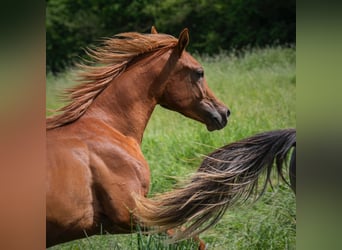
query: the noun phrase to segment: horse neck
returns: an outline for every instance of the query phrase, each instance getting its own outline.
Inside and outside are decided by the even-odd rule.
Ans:
[[[123,73],[112,81],[109,85],[94,101],[83,117],[94,117],[106,123],[118,131],[125,135],[134,138],[140,144],[142,140],[143,134],[149,120],[158,100],[159,96],[162,92],[163,85],[162,82],[166,80],[165,77],[161,77],[161,72],[164,68],[170,53],[166,52],[161,56],[151,61],[153,55],[143,58],[132,65]]]

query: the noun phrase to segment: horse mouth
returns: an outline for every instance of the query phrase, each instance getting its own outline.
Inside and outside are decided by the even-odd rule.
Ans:
[[[206,123],[205,122],[208,131],[220,130],[224,128],[227,124],[228,123],[228,119],[230,112],[228,109],[227,111],[221,112],[217,112],[217,111],[212,113]]]

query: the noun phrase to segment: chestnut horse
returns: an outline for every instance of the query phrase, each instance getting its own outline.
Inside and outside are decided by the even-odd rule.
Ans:
[[[205,79],[203,67],[185,50],[189,42],[188,30],[184,29],[177,38],[164,34],[159,34],[153,29],[151,34],[129,33],[122,33],[104,41],[103,47],[87,51],[94,60],[94,64],[81,66],[83,70],[80,76],[81,84],[67,91],[70,103],[59,110],[54,116],[47,118],[47,173],[46,218],[47,246],[53,245],[106,231],[110,233],[130,233],[135,228],[132,224],[132,211],[136,208],[135,195],[145,197],[149,191],[150,177],[149,167],[141,151],[141,144],[145,128],[156,105],[159,105],[205,124],[209,131],[218,130],[226,126],[230,112],[226,106],[217,99],[209,88]]]

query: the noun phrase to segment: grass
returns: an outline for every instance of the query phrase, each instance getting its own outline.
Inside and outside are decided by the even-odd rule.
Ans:
[[[200,163],[202,155],[212,152],[216,148],[263,131],[292,127],[296,127],[296,94],[295,49],[291,48],[273,47],[274,48],[246,50],[240,57],[223,53],[214,57],[200,56],[195,56],[203,65],[208,84],[214,92],[224,103],[230,107],[232,114],[228,125],[225,129],[209,133],[203,125],[183,117],[179,114],[157,107],[153,114],[145,132],[142,145],[143,152],[149,163],[152,177],[151,181],[150,196],[170,189],[181,179],[185,178],[196,170]],[[201,235],[211,249],[295,249],[296,225],[296,212],[295,196],[285,184],[276,182],[273,189],[269,188],[263,197],[257,203],[235,208],[227,212],[218,224]],[[187,241],[175,246],[166,245],[161,235],[144,236],[140,234],[130,235],[111,235],[95,236],[57,246],[51,249],[194,249],[194,243]],[[60,89],[70,85],[73,71],[71,70],[66,73],[57,77],[47,75],[47,108],[55,108],[61,105],[55,97],[56,89]]]

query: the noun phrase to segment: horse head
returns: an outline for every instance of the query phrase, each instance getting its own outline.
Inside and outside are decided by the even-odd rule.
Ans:
[[[179,36],[177,45],[174,47],[169,60],[174,62],[166,83],[165,88],[159,102],[160,105],[171,110],[176,111],[188,117],[205,124],[208,130],[210,131],[222,129],[226,126],[230,112],[228,108],[220,101],[215,96],[208,86],[205,77],[203,67],[187,52],[185,50],[189,42],[189,36],[188,29],[184,29]],[[156,33],[156,30],[152,30],[152,33]]]

